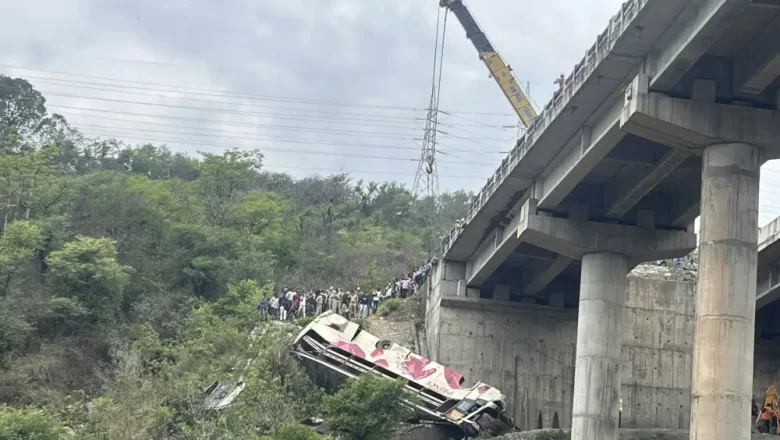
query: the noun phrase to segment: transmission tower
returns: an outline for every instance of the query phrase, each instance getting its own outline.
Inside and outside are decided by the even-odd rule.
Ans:
[[[438,199],[439,192],[438,167],[436,155],[438,123],[438,113],[439,97],[441,86],[444,40],[446,33],[446,27],[448,10],[445,9],[443,24],[440,28],[441,9],[437,16],[435,47],[433,61],[433,70],[430,99],[427,109],[426,120],[421,148],[421,155],[418,164],[413,187],[414,192],[420,197],[431,197],[434,201]]]

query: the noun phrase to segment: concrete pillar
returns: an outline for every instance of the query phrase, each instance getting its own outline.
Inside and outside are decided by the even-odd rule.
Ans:
[[[727,439],[734,440],[749,440],[751,435],[751,410],[757,258],[757,235],[760,150],[747,144],[718,144],[704,150],[701,198],[700,246],[696,309],[696,331],[693,350],[692,401],[690,439],[695,440]]]
[[[618,431],[618,408],[620,392],[620,374],[622,343],[621,327],[622,311],[627,290],[628,258],[622,255],[608,252],[586,253],[582,258],[581,280],[578,322],[571,440],[616,440]]]
[[[776,92],[775,101],[775,105],[777,110],[780,110],[780,90],[779,88]]]

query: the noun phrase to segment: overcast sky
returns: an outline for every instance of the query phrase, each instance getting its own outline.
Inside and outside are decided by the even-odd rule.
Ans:
[[[265,154],[267,168],[300,176],[345,171],[363,179],[399,181],[412,186],[430,92],[434,41],[439,1],[433,0],[0,0],[0,73],[26,78],[47,96],[50,111],[60,113],[87,135],[118,138],[132,144],[147,141],[194,154],[198,151],[219,152],[229,147],[260,148]],[[516,116],[486,71],[457,21],[450,15],[444,47],[444,63],[440,108],[448,114],[441,115],[439,169],[441,190],[478,190],[516,139]],[[471,0],[468,5],[496,48],[512,66],[519,81],[529,84],[534,102],[544,106],[551,96],[555,76],[569,73],[618,9],[620,0]],[[780,191],[772,191],[780,182],[780,168],[769,164],[763,170],[760,224],[780,215]]]

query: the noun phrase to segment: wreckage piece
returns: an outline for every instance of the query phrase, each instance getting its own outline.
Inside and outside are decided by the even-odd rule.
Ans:
[[[464,381],[462,374],[418,355],[392,341],[380,339],[361,329],[359,325],[329,310],[319,316],[303,329],[293,343],[293,353],[300,360],[313,382],[331,391],[335,391],[346,379],[369,373],[392,379],[406,379],[406,389],[411,396],[405,403],[412,409],[419,421],[438,424],[457,429],[462,435],[470,437],[477,436],[483,428],[492,432],[499,425],[503,431],[513,428],[511,421],[505,417],[504,395],[497,389],[480,382],[468,388],[461,387]]]
[[[264,355],[261,349],[255,357],[239,362],[236,367],[236,374],[224,379],[213,382],[204,392],[205,396],[202,409],[212,411],[221,410],[230,406],[246,387],[244,380],[244,372],[252,363],[256,357]],[[267,334],[268,330],[286,332],[289,336],[300,330],[300,326],[280,321],[269,321],[263,326],[254,328],[250,334],[250,340],[254,341],[259,337]],[[252,347],[253,341],[249,347]]]

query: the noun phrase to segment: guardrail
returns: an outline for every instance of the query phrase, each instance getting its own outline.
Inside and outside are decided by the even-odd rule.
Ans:
[[[608,26],[597,38],[596,42],[586,53],[580,62],[576,64],[574,70],[564,81],[563,89],[555,93],[552,99],[546,104],[541,112],[507,155],[477,195],[472,198],[464,222],[453,227],[442,242],[442,255],[445,255],[462,231],[480,210],[495,191],[517,165],[545,130],[565,107],[574,95],[591,75],[595,69],[609,54],[615,43],[623,34],[640,11],[650,0],[630,0],[623,3],[619,12],[611,18]]]

